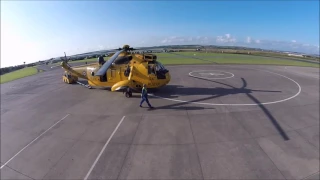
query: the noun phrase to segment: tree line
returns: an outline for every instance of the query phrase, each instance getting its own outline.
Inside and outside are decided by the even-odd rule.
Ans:
[[[12,72],[17,70],[22,69],[26,67],[31,67],[36,65],[36,63],[33,63],[25,64],[25,61],[24,64],[20,65],[13,66],[1,68],[0,71],[0,75],[3,75],[7,73]]]

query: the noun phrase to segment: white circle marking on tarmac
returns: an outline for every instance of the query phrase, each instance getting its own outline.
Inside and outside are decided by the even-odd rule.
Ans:
[[[274,104],[282,102],[287,101],[296,97],[301,93],[301,87],[299,84],[299,83],[288,77],[277,73],[265,70],[261,70],[259,71],[264,71],[270,73],[280,76],[281,76],[293,82],[297,85],[299,89],[297,93],[294,95],[288,98],[276,101],[266,102],[262,103],[258,103],[240,104],[226,104],[208,103],[204,103],[188,101],[174,99],[161,97],[162,96],[157,96],[153,94],[148,94],[151,96],[152,96],[163,99],[171,101],[180,102],[188,103],[193,104],[203,105],[220,106],[256,106],[263,105]],[[252,69],[253,68],[246,68],[248,69]],[[253,69],[255,70],[260,70],[258,69]]]
[[[302,73],[294,72],[290,72],[292,73],[302,75],[307,77],[311,77],[314,78],[319,79],[319,76],[307,75]],[[286,69],[288,71],[293,68],[288,68],[288,66],[285,66],[284,69]]]
[[[212,70],[196,70],[198,71],[193,71],[189,73],[189,76],[196,77],[196,78],[211,79],[225,79],[234,77],[234,74],[229,72],[222,71]],[[191,74],[196,72],[220,72],[232,75],[230,76],[219,78],[220,77],[206,78],[202,77],[193,75]]]

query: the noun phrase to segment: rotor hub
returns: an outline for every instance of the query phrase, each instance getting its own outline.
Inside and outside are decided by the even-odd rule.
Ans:
[[[125,50],[129,50],[130,48],[130,46],[128,45],[124,45],[123,48]]]

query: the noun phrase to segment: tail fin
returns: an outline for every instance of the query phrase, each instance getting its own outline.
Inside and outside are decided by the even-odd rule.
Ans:
[[[71,67],[67,62],[63,61],[61,63],[62,68],[66,70],[70,70],[71,68]]]
[[[65,57],[65,58],[61,63],[62,68],[64,68],[66,70],[70,70],[71,66],[72,65],[68,64],[68,60],[65,52],[64,51]]]

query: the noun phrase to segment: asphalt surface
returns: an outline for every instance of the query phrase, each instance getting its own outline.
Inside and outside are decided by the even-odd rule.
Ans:
[[[261,59],[265,59],[270,60],[270,59],[277,60],[288,60],[292,61],[305,62],[315,64],[320,64],[320,62],[319,62],[315,60],[309,60],[303,59],[291,58],[290,56],[286,57],[265,56],[257,55],[245,55],[244,53],[242,57],[240,54],[239,58],[253,59],[257,59],[257,58]],[[212,56],[203,56],[202,53],[199,53],[195,52],[196,56],[189,56],[176,53],[170,52],[169,53],[177,56],[174,58],[191,58],[200,60],[205,61],[214,61],[214,59],[222,59],[227,58],[228,60],[228,57],[224,56],[216,56],[218,55]],[[161,57],[164,58],[173,58],[171,57]],[[207,60],[209,58],[212,60]]]
[[[169,85],[151,94],[149,99],[155,110],[149,110],[144,103],[144,108],[139,107],[140,95],[135,93],[133,98],[127,98],[120,92],[111,92],[101,89],[88,89],[79,85],[69,85],[62,82],[62,68],[49,68],[45,72],[1,85],[1,179],[171,179],[319,179],[319,69],[312,68],[242,65],[203,65],[201,66],[174,66],[168,67],[173,78]]]

